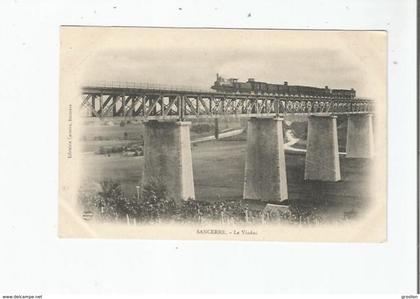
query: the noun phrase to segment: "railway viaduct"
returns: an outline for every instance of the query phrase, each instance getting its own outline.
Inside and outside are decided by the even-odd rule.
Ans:
[[[373,154],[373,130],[372,115],[374,111],[374,104],[372,100],[334,97],[319,97],[300,95],[274,94],[244,94],[224,93],[154,85],[127,83],[107,83],[103,84],[89,84],[82,88],[82,100],[81,109],[84,116],[100,118],[142,119],[145,125],[144,142],[144,163],[143,184],[154,178],[162,179],[167,186],[170,196],[178,200],[195,199],[191,149],[190,142],[190,120],[199,118],[248,117],[247,144],[243,198],[270,201],[282,202],[288,198],[286,168],[283,140],[283,116],[288,115],[304,115],[308,117],[308,132],[304,176],[305,180],[334,181],[341,181],[336,119],[338,115],[346,115],[348,119],[346,157],[355,158],[371,158]]]

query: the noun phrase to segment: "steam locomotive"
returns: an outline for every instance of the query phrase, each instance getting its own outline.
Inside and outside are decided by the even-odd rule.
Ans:
[[[214,84],[211,88],[219,92],[240,93],[263,94],[277,94],[300,95],[347,98],[356,98],[356,91],[353,89],[329,89],[327,85],[325,88],[320,88],[308,86],[294,85],[288,85],[288,81],[283,84],[274,84],[257,81],[253,78],[249,78],[247,82],[239,82],[238,79],[234,78],[225,79],[218,74],[217,73],[217,78]]]

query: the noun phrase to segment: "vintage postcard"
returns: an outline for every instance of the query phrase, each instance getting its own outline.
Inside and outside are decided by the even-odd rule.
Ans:
[[[181,28],[79,27],[63,26],[60,32],[60,137],[59,236],[65,238],[112,238],[345,242],[386,242],[387,217],[387,33],[382,31],[343,31]]]

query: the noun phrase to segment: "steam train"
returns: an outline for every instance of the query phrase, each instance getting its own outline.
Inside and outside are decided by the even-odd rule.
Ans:
[[[238,79],[233,78],[225,79],[218,74],[217,73],[217,78],[214,84],[211,88],[219,92],[240,93],[263,94],[277,94],[300,95],[347,98],[356,98],[356,91],[353,89],[329,89],[327,85],[325,88],[320,88],[308,86],[294,85],[289,85],[287,81],[282,84],[273,84],[264,82],[256,81],[252,78],[249,78],[247,82],[239,82]]]

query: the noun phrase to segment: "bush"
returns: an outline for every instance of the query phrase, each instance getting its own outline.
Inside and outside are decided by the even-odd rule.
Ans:
[[[197,134],[210,132],[214,130],[214,125],[209,124],[205,123],[200,123],[192,125],[191,130],[192,132],[197,133]]]
[[[98,152],[98,154],[106,154],[107,152],[105,147],[104,146],[100,146]]]
[[[159,181],[152,181],[143,187],[143,191],[140,198],[136,196],[125,196],[122,191],[120,183],[112,180],[105,180],[100,183],[101,190],[95,194],[84,192],[79,192],[79,200],[85,211],[91,211],[102,220],[110,220],[125,219],[126,215],[132,218],[139,218],[144,221],[154,221],[162,219],[169,219],[175,214],[177,209],[175,201],[167,196],[166,186]]]
[[[318,208],[313,204],[306,203],[302,203],[298,200],[295,200],[290,202],[290,210],[291,214],[289,219],[289,222],[294,223],[308,223],[306,224],[313,223],[318,223],[322,222],[322,218],[319,214]]]
[[[102,190],[98,194],[101,200],[98,203],[98,207],[103,215],[107,218],[111,217],[114,218],[122,218],[128,215],[135,215],[137,212],[138,203],[132,198],[128,198],[124,196],[122,192],[120,183],[116,182],[112,180],[106,180],[100,183]]]
[[[167,196],[167,192],[166,185],[160,180],[156,179],[148,182],[143,188],[142,194],[142,198],[139,209],[140,212],[139,215],[142,219],[151,220],[153,221],[163,219],[170,219],[176,209],[176,205],[175,200]]]
[[[137,214],[139,205],[138,200],[134,197],[125,197],[122,192],[120,183],[110,180],[106,180],[100,183],[101,191],[99,191],[95,194],[90,194],[82,191],[79,195],[79,200],[85,211],[91,211],[101,219],[104,220],[110,220],[123,219],[127,215],[132,216]]]
[[[126,146],[120,145],[116,145],[114,146],[100,146],[97,152],[95,153],[100,154],[104,154],[119,153],[123,152],[126,148]]]
[[[106,220],[125,220],[126,215],[144,222],[153,222],[163,220],[173,220],[182,222],[219,221],[228,221],[242,222],[246,220],[246,215],[248,215],[247,219],[251,222],[262,222],[261,211],[250,211],[247,204],[242,201],[237,200],[209,202],[199,201],[190,199],[178,202],[168,196],[167,187],[162,181],[157,179],[150,181],[144,186],[139,198],[136,196],[125,196],[122,191],[120,183],[112,180],[106,180],[100,183],[100,190],[95,193],[80,192],[79,196],[79,200],[85,211],[90,211],[97,215],[99,219]],[[291,223],[321,223],[322,219],[316,206],[296,200],[289,203],[289,207],[290,213],[286,213],[278,216],[284,221]]]
[[[307,131],[308,123],[306,122],[292,122],[290,126],[295,136],[300,139],[305,140],[307,139]]]

